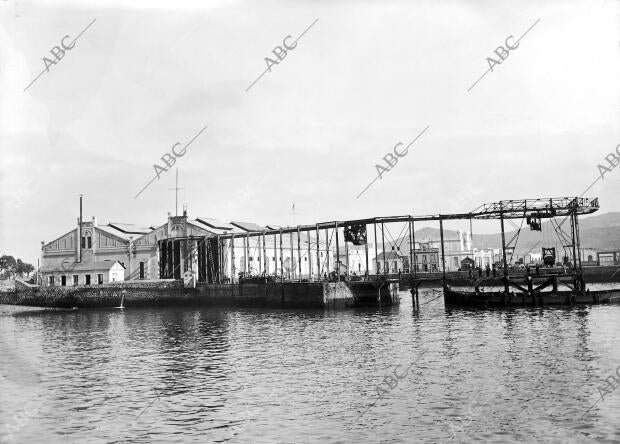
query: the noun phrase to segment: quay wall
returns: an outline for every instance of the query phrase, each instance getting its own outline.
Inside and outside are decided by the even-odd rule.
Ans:
[[[396,284],[381,284],[357,282],[305,282],[222,284],[200,284],[195,288],[184,288],[181,281],[167,280],[154,281],[122,282],[99,286],[54,287],[41,287],[22,285],[17,285],[14,291],[0,292],[0,304],[69,308],[119,307],[122,299],[125,308],[135,307],[180,306],[191,305],[196,306],[211,305],[239,307],[308,308],[340,309],[363,305],[393,305],[399,302]]]

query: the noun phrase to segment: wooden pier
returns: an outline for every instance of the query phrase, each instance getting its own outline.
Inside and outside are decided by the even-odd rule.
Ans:
[[[514,294],[526,296],[526,300],[551,298],[565,300],[569,303],[588,298],[581,260],[581,251],[578,216],[593,213],[599,209],[598,199],[575,197],[561,197],[502,201],[484,205],[469,213],[381,217],[327,222],[291,227],[272,227],[240,233],[228,232],[202,237],[179,237],[159,241],[160,278],[183,279],[190,285],[203,287],[211,285],[224,286],[255,284],[271,285],[297,282],[304,284],[345,282],[353,289],[355,282],[404,282],[410,286],[415,301],[421,283],[436,280],[446,291],[446,303],[471,305],[472,298],[462,296],[460,300],[458,287],[464,287],[478,295],[487,287],[499,287],[504,301]],[[449,272],[446,268],[446,255],[443,223],[456,220],[469,221],[470,227],[475,220],[498,220],[501,234],[501,266],[494,272],[495,276],[477,280],[462,272]],[[508,252],[514,250],[521,228],[513,238],[507,240],[505,224],[515,219],[528,222],[529,228],[540,231],[543,220],[552,220],[567,257],[562,277],[553,277],[551,270],[543,270],[547,277],[523,277],[511,270]],[[440,234],[440,247],[437,252],[427,251],[429,256],[436,255],[436,263],[424,264],[425,270],[421,271],[420,254],[415,237],[415,224],[438,222]],[[396,256],[407,258],[397,271],[391,260]],[[562,283],[573,296],[565,297],[557,282]],[[373,252],[368,250],[372,240]]]
[[[469,213],[381,217],[327,222],[291,227],[260,227],[240,230],[213,226],[213,235],[187,236],[174,229],[164,238],[158,239],[159,280],[127,283],[125,306],[173,302],[180,296],[185,303],[290,307],[333,308],[363,306],[388,306],[400,303],[399,289],[409,288],[415,307],[419,308],[419,287],[433,285],[443,288],[446,305],[487,306],[538,305],[618,302],[620,288],[595,291],[587,288],[588,273],[583,272],[578,216],[596,212],[599,208],[598,199],[564,197],[560,198],[512,200],[486,204]],[[447,266],[444,223],[459,220],[469,221],[470,229],[476,220],[495,220],[499,222],[501,233],[501,261],[493,265],[493,275],[488,270],[450,271]],[[512,258],[521,228],[510,239],[506,238],[505,224],[514,220],[526,221],[531,230],[541,231],[542,220],[550,220],[561,242],[565,255],[562,267],[557,267],[555,254],[547,267],[537,267],[536,271],[511,268]],[[77,287],[58,290],[24,289],[14,295],[3,295],[3,301],[18,300],[22,303],[69,304],[89,306],[99,300],[106,304],[118,297],[117,288],[99,286],[85,288]],[[440,241],[438,249],[415,240],[415,224],[438,222]]]

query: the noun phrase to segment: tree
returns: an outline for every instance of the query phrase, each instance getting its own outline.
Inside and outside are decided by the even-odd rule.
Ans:
[[[31,272],[35,270],[34,266],[28,263],[23,262],[20,258],[16,260],[13,256],[5,255],[0,256],[0,278],[5,279],[10,279],[17,275],[21,277],[25,275],[28,276]]]
[[[28,275],[34,271],[35,269],[33,265],[29,263],[24,263],[23,266],[23,272],[27,275]]]
[[[0,256],[0,274],[2,277],[10,279],[14,275],[16,271],[17,263],[14,257],[8,255]]]
[[[25,273],[26,277],[28,274],[34,270],[34,268],[31,264],[23,262],[21,259],[17,259],[15,270],[15,273],[22,277],[23,277]]]

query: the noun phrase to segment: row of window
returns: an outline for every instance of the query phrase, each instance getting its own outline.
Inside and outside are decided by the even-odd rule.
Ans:
[[[91,274],[84,274],[83,285],[91,285]],[[60,286],[67,286],[67,275],[60,275]],[[79,275],[72,275],[72,285],[75,286],[79,285]],[[97,284],[102,286],[104,279],[103,274],[97,274]],[[48,279],[49,286],[55,286],[55,276],[49,276]]]
[[[248,260],[249,262],[256,261],[260,262],[263,259],[260,257],[248,257]],[[272,257],[271,259],[274,263],[276,261],[276,257]],[[285,261],[287,261],[291,259],[288,257],[285,258]],[[307,257],[304,257],[303,260],[306,261],[307,261]],[[243,257],[240,258],[241,262],[243,262]],[[280,262],[282,262],[282,258],[279,258]],[[294,259],[297,260],[296,256]]]

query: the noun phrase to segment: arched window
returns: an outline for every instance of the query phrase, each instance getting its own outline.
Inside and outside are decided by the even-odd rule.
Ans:
[[[593,261],[593,256],[592,255],[588,255],[588,261]]]
[[[91,231],[87,230],[82,233],[81,242],[81,248],[84,249],[91,249],[92,247],[92,236]]]

